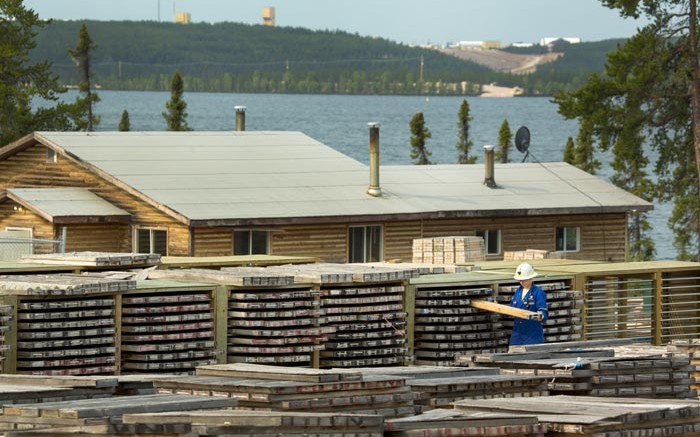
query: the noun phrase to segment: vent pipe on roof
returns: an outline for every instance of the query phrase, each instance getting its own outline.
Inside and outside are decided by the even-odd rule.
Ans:
[[[487,187],[491,188],[495,188],[496,186],[494,175],[495,171],[495,160],[494,145],[484,145],[485,176],[484,183]]]
[[[379,179],[379,123],[375,122],[368,123],[369,129],[370,166],[370,181],[367,193],[375,197],[382,196]]]
[[[236,115],[235,122],[235,130],[238,131],[245,131],[245,115],[246,107],[244,106],[235,106],[235,111]]]

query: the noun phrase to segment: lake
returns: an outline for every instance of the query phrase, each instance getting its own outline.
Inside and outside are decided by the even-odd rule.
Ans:
[[[235,106],[246,106],[246,130],[275,130],[300,131],[333,148],[363,163],[368,163],[368,122],[380,122],[380,151],[382,164],[411,164],[409,120],[417,112],[422,111],[432,136],[425,145],[432,154],[431,159],[436,164],[457,163],[457,114],[463,97],[379,96],[196,93],[185,93],[184,97],[188,105],[188,124],[196,131],[234,130],[235,124]],[[529,162],[562,161],[564,146],[569,136],[576,137],[577,122],[563,119],[549,98],[490,98],[468,97],[471,115],[470,136],[474,145],[472,151],[482,162],[483,144],[497,144],[498,132],[505,118],[514,134],[520,126],[527,126],[531,134]],[[123,110],[129,111],[132,131],[164,130],[166,126],[162,115],[170,92],[100,91],[101,101],[95,110],[102,118],[97,130],[116,130]],[[670,205],[657,203],[649,218],[653,226],[652,237],[656,243],[657,259],[673,259],[677,255],[672,245],[673,235],[666,223],[670,213]],[[522,162],[523,156],[513,147],[510,161]],[[605,164],[599,175],[605,179],[613,172]],[[609,154],[599,157],[603,162],[610,162]],[[73,100],[75,91],[66,94],[66,100]]]

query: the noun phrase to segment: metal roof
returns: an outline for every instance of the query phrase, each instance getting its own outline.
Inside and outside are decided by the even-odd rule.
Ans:
[[[50,221],[55,222],[70,217],[100,217],[129,218],[130,214],[106,201],[85,188],[75,187],[62,187],[58,188],[7,188],[8,197],[28,208]]]
[[[347,220],[387,215],[411,215],[415,217],[567,214],[601,212],[645,211],[654,208],[651,204],[598,178],[565,163],[519,164],[496,164],[494,176],[498,187],[492,189],[483,185],[485,165],[402,165],[382,166],[380,172],[382,196],[375,198],[366,193],[369,180],[369,167],[299,132],[246,131],[242,132],[42,132],[34,134],[34,139],[84,162],[151,200],[192,221],[212,221],[246,223],[278,222],[294,218],[342,217]]]

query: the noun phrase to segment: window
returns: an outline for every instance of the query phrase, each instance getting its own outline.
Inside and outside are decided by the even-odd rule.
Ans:
[[[4,232],[0,232],[0,239],[15,239],[20,240],[12,243],[0,244],[0,260],[5,261],[15,261],[19,259],[24,255],[29,255],[33,254],[33,247],[31,240],[33,237],[33,233],[32,228],[28,228],[6,227]]]
[[[555,249],[556,251],[575,252],[580,250],[580,227],[556,227],[556,236]]]
[[[501,237],[500,230],[496,229],[490,230],[476,230],[476,236],[484,238],[485,248],[485,255],[499,255],[501,252]]]
[[[138,228],[136,231],[136,253],[152,253],[159,254],[163,256],[167,255],[167,231],[163,230],[147,228]]]
[[[269,254],[269,231],[243,230],[234,231],[234,255],[246,255]]]
[[[354,226],[349,228],[348,243],[349,247],[348,262],[353,263],[376,262],[382,260],[382,229],[380,225],[371,225],[369,226]]]
[[[57,163],[57,156],[56,151],[52,149],[47,147],[46,150],[46,162],[49,163]]]

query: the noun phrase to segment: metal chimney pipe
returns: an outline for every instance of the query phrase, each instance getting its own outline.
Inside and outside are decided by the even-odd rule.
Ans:
[[[369,129],[370,173],[370,181],[367,193],[375,197],[381,196],[381,191],[379,177],[379,123],[375,122],[368,123]]]
[[[238,131],[245,131],[245,115],[246,107],[244,106],[235,106],[236,117],[235,120],[235,130]]]
[[[487,187],[491,188],[495,188],[496,186],[494,175],[495,171],[495,154],[493,145],[484,145],[485,176],[484,183]]]

